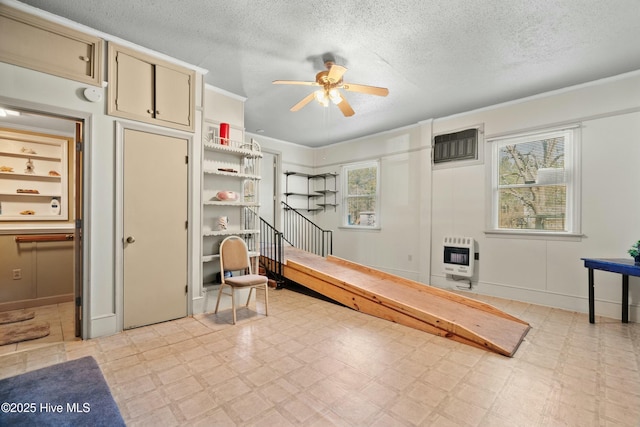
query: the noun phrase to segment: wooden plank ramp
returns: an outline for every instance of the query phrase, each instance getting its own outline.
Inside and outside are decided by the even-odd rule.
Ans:
[[[488,304],[451,292],[387,273],[331,255],[325,258],[291,247],[285,247],[284,277],[358,311],[463,343],[512,357],[530,328],[529,324]]]

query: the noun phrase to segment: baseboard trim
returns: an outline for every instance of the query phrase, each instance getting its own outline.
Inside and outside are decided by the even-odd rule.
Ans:
[[[507,299],[549,307],[588,314],[588,297],[562,294],[534,289],[516,287],[503,284],[499,284],[483,282],[478,283],[474,282],[473,288],[467,292]],[[618,302],[609,300],[595,299],[595,315],[620,320],[622,301]],[[452,283],[442,276],[431,276],[431,285],[445,289],[452,289]],[[629,322],[640,322],[640,306],[636,304],[630,304],[629,309]]]
[[[37,307],[56,304],[70,302],[74,300],[74,294],[65,294],[56,296],[39,298],[0,303],[0,312],[5,311],[17,310],[21,309]]]

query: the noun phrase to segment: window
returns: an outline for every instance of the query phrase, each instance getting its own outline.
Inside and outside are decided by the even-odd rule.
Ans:
[[[579,209],[579,183],[578,128],[550,131],[542,133],[514,136],[491,140],[492,152],[491,184],[492,188],[490,231],[502,231],[556,234],[576,234],[580,232]]]
[[[343,166],[342,174],[343,178],[343,226],[362,228],[379,228],[380,220],[379,173],[379,161],[362,163]]]

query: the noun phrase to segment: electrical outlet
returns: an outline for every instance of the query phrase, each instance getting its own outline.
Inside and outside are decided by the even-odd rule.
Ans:
[[[13,280],[18,280],[22,279],[22,270],[20,269],[13,269],[12,272],[12,276]]]

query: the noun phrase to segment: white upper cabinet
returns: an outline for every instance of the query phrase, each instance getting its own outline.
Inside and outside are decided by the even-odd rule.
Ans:
[[[109,43],[109,94],[108,113],[112,115],[178,129],[190,131],[194,131],[195,89],[195,72],[191,70],[171,64],[121,46]]]
[[[102,39],[80,32],[12,8],[5,5],[0,4],[0,61],[9,63],[66,78],[98,86],[102,85]]]

